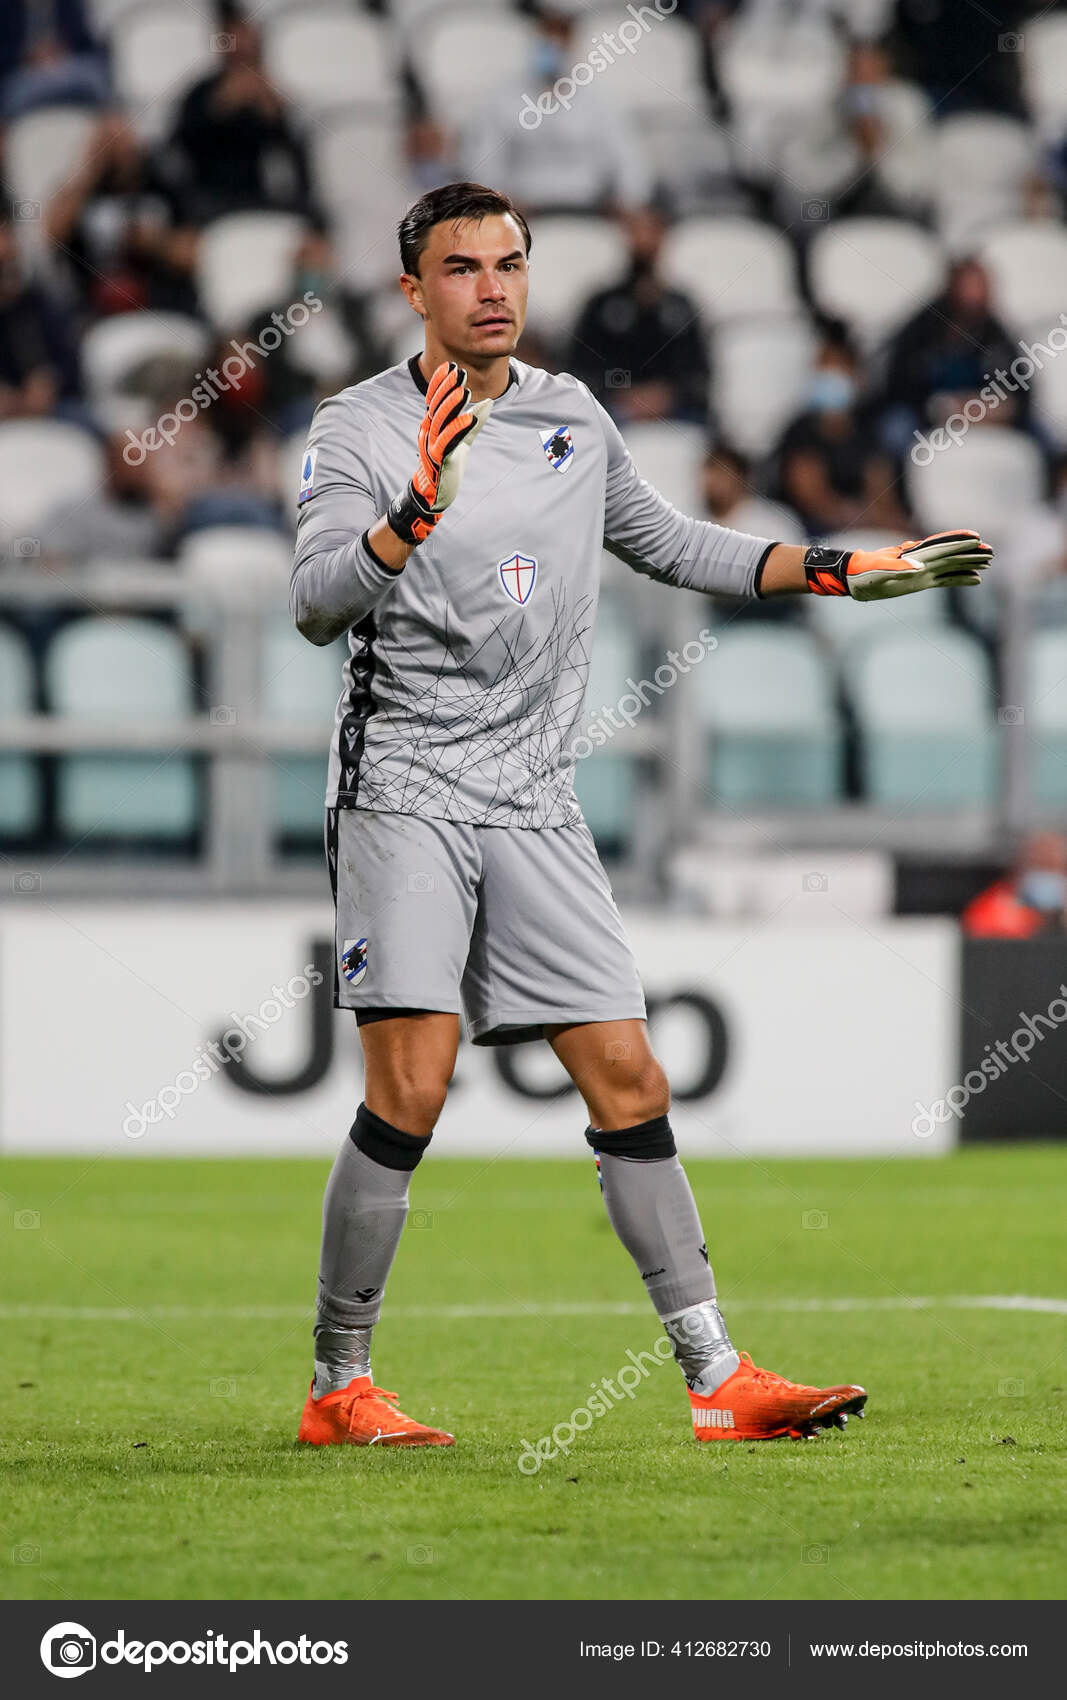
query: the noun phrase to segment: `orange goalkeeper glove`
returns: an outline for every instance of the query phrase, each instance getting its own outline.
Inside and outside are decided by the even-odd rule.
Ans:
[[[417,544],[425,540],[458,492],[470,446],[488,418],[492,405],[492,399],[473,404],[466,383],[466,371],[453,362],[440,364],[431,377],[426,396],[426,411],[418,434],[419,468],[405,490],[391,501],[386,516],[388,524],[403,542]]]
[[[992,558],[993,550],[973,531],[950,531],[874,551],[844,551],[813,544],[802,558],[809,589],[819,595],[847,595],[862,601],[885,599],[927,589],[980,583],[980,573]]]

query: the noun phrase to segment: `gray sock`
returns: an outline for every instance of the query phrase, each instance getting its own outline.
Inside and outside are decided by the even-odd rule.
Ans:
[[[315,1397],[346,1387],[354,1377],[370,1374],[370,1345],[373,1328],[380,1315],[383,1292],[407,1216],[411,1174],[429,1141],[402,1133],[361,1105],[355,1124],[337,1156],[326,1187],[315,1330]]]
[[[604,1202],[614,1230],[636,1264],[650,1298],[671,1339],[676,1359],[690,1387],[709,1394],[738,1367],[738,1360],[716,1303],[716,1290],[700,1220],[687,1177],[676,1154],[652,1158],[623,1157],[605,1152],[598,1142],[604,1138],[621,1145],[629,1129],[620,1134],[603,1135],[591,1131],[587,1138],[596,1143]]]

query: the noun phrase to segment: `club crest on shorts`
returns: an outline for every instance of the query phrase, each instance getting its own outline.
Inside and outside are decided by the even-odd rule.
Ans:
[[[314,490],[314,479],[317,456],[317,449],[307,449],[302,464],[300,486],[296,505],[301,506],[312,497]]]
[[[545,433],[539,433],[539,440],[550,465],[557,471],[566,470],[573,462],[574,446],[569,427],[558,426]]]
[[[503,589],[511,600],[520,605],[527,603],[533,591],[537,570],[537,560],[517,553],[498,564],[498,572]]]
[[[345,939],[341,959],[341,971],[346,981],[353,986],[359,985],[365,977],[368,968],[367,951],[367,937],[355,940]]]

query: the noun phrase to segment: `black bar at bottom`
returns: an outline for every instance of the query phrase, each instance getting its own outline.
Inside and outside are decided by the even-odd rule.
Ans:
[[[402,1696],[434,1692],[443,1684],[463,1684],[468,1692],[524,1695],[546,1681],[576,1684],[584,1697],[642,1691],[739,1676],[748,1694],[777,1693],[784,1678],[803,1672],[864,1683],[883,1670],[906,1679],[910,1694],[940,1691],[962,1666],[970,1683],[980,1667],[998,1690],[1061,1669],[1062,1620],[1055,1602],[551,1602],[63,1602],[2,1605],[5,1683],[12,1694],[52,1694],[54,1678],[81,1680],[77,1700],[123,1692],[181,1693],[347,1694],[383,1683]]]

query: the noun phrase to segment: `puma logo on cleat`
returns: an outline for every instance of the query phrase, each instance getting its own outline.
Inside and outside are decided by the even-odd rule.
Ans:
[[[734,1427],[734,1413],[730,1409],[710,1408],[704,1408],[694,1411],[694,1427],[699,1428],[720,1428],[725,1429]]]

